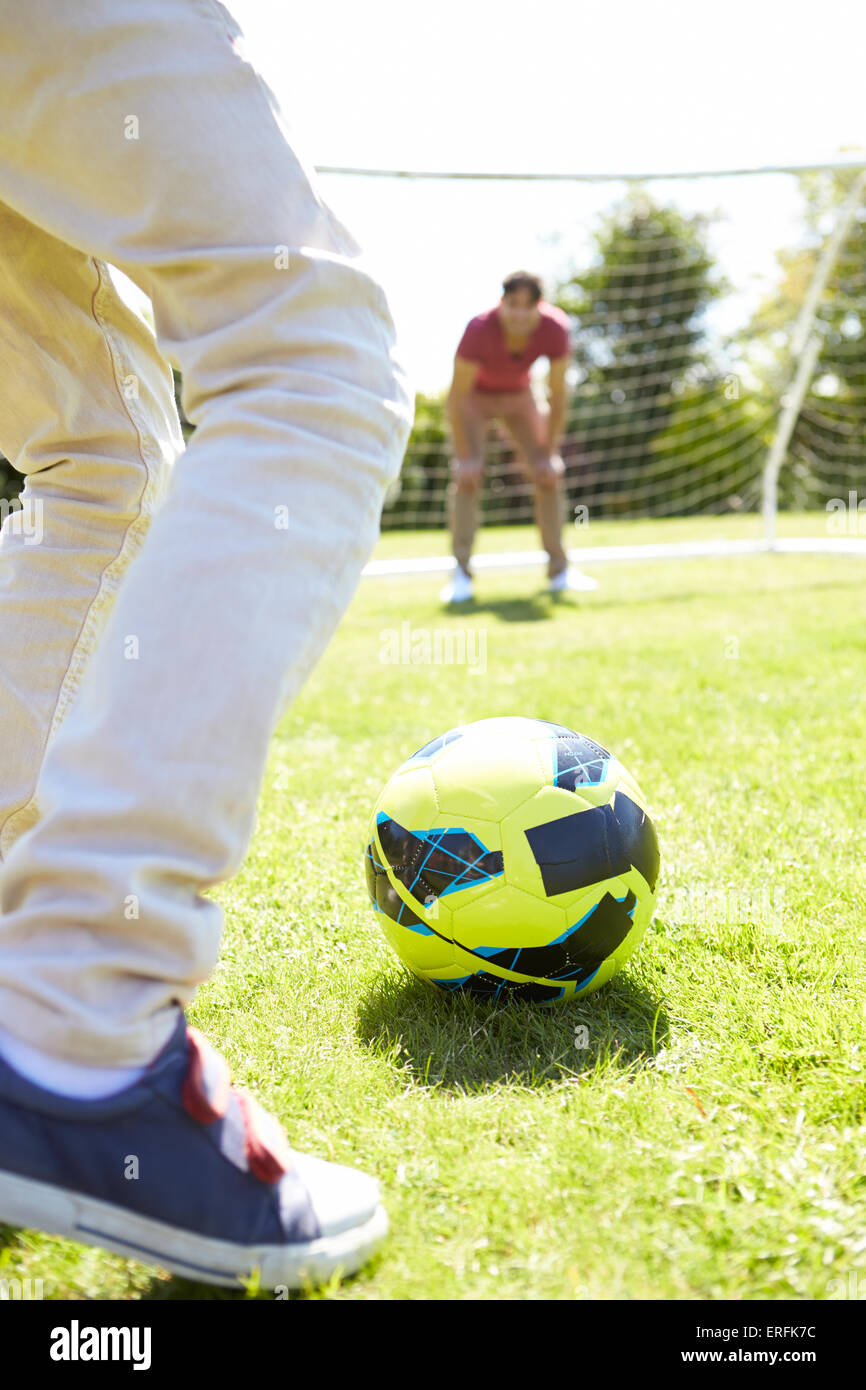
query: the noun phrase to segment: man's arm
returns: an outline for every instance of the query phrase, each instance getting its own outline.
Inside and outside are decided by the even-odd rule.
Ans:
[[[566,426],[569,396],[566,380],[566,372],[571,357],[564,356],[550,361],[548,384],[549,413],[548,418],[548,448],[551,455],[558,454],[560,441]]]
[[[481,364],[456,356],[454,363],[454,372],[446,403],[448,417],[451,427],[455,453],[459,459],[473,459],[472,446],[467,434],[460,408],[460,402],[474,387]]]

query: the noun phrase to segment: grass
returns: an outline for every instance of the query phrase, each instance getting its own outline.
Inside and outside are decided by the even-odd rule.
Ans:
[[[863,561],[823,556],[752,556],[740,559],[606,566],[598,592],[552,601],[530,571],[485,573],[472,607],[447,614],[436,599],[440,580],[365,581],[326,656],[274,737],[253,844],[241,874],[215,891],[227,917],[219,969],[198,995],[190,1017],[225,1051],[237,1079],[280,1114],[297,1146],[374,1171],[384,1184],[393,1232],[382,1253],[359,1277],[299,1296],[338,1299],[827,1299],[856,1277],[866,1289],[864,954],[862,825],[866,819],[866,644]],[[664,865],[657,920],[637,955],[610,986],[570,1007],[486,1006],[439,996],[401,972],[367,905],[361,859],[370,804],[393,767],[428,738],[460,722],[500,713],[527,713],[585,730],[615,751],[637,776],[654,809]],[[52,1298],[236,1298],[122,1259],[29,1232],[7,1231],[0,1240],[0,1277],[40,1278]],[[387,664],[383,634],[408,622],[414,630],[477,629],[486,643],[486,666]],[[533,532],[510,530],[507,548],[537,544]],[[647,539],[666,539],[667,524],[642,530]],[[389,535],[381,553],[400,553]]]
[[[752,513],[729,513],[715,517],[701,516],[627,520],[594,520],[586,527],[575,526],[569,529],[567,544],[569,548],[650,543],[671,543],[715,539],[760,540],[765,532],[760,514]],[[389,530],[381,536],[376,553],[377,560],[409,556],[446,555],[450,553],[450,542],[440,529]],[[540,548],[538,532],[531,527],[491,526],[482,528],[476,548],[479,553]],[[777,532],[780,537],[807,536],[824,537],[828,536],[828,517],[826,511],[780,512],[777,517]]]

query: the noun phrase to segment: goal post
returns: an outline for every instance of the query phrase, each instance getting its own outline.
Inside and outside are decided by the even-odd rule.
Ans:
[[[522,259],[544,276],[548,297],[571,316],[574,349],[569,413],[562,445],[569,516],[568,549],[584,563],[795,548],[860,553],[866,530],[846,517],[845,535],[824,525],[830,506],[860,504],[866,461],[866,161],[839,159],[820,165],[718,171],[604,175],[448,173],[431,171],[320,169],[320,173],[394,179],[391,204],[399,207],[402,190],[426,181],[432,198],[441,179],[455,182],[453,197],[465,197],[467,184],[502,183],[496,216],[514,200],[515,213],[539,182],[563,185],[561,211],[548,212]],[[442,389],[418,397],[416,422],[399,479],[389,493],[382,517],[384,531],[446,528],[446,493],[451,474],[451,449]],[[485,523],[505,525],[533,521],[533,491],[504,431],[495,424],[489,434],[482,506]],[[468,219],[457,219],[453,246],[442,243],[436,272],[447,277],[450,258],[467,254]],[[695,524],[644,544],[628,523],[652,521]],[[442,341],[442,381],[446,383],[465,315]],[[449,564],[445,534],[440,557],[404,555],[408,569]],[[536,553],[510,547],[487,564],[535,563]],[[786,513],[811,515],[803,536],[779,520]],[[411,244],[418,200],[406,205],[402,237]],[[478,264],[483,264],[483,227],[476,227]],[[532,384],[539,401],[545,397],[543,372]],[[368,573],[391,572],[395,560]]]
[[[839,212],[832,232],[826,240],[798,317],[792,340],[793,353],[797,364],[796,373],[786,396],[782,398],[776,431],[764,465],[762,491],[762,511],[767,548],[777,548],[778,481],[780,468],[785,458],[793,431],[802,411],[806,395],[813,380],[822,345],[818,316],[820,307],[842,247],[866,198],[866,170],[860,172]],[[866,297],[855,306],[858,314],[866,309]]]

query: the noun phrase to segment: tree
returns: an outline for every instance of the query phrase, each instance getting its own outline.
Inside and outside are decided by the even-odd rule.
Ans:
[[[680,395],[712,377],[701,320],[706,308],[724,290],[705,242],[706,219],[700,216],[686,217],[675,209],[655,203],[644,190],[635,190],[604,219],[597,235],[594,264],[562,283],[554,299],[573,318],[575,326],[575,360],[584,377],[573,406],[572,427],[577,432],[582,459],[603,502],[599,510],[608,513],[645,511],[639,500],[646,471],[658,461],[652,443],[671,423]]]
[[[859,207],[843,241],[818,306],[815,327],[822,342],[812,379],[800,409],[779,478],[779,504],[791,507],[824,506],[830,498],[847,494],[848,488],[862,492],[866,481],[866,205]],[[780,402],[797,370],[792,340],[798,316],[816,272],[823,247],[834,228],[860,170],[818,170],[798,177],[804,201],[805,227],[801,243],[776,254],[781,273],[779,287],[759,307],[750,324],[752,366]]]
[[[405,526],[445,526],[445,484],[449,475],[451,452],[450,438],[446,419],[444,396],[429,396],[419,393],[416,398],[414,423],[403,462],[400,477],[390,490],[385,502],[382,518],[383,529]]]

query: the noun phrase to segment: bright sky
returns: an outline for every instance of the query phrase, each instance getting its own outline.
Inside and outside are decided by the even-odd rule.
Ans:
[[[235,0],[229,5],[246,31],[251,57],[279,98],[305,158],[312,164],[389,168],[505,171],[622,172],[727,168],[834,158],[840,147],[866,150],[863,56],[866,46],[866,3],[854,0],[727,0],[717,7],[686,0],[590,0],[437,0],[428,7],[411,0],[332,0],[323,5]],[[429,391],[447,385],[456,342],[468,318],[497,301],[502,274],[523,264],[553,278],[585,260],[593,218],[624,185],[486,184],[377,180],[321,175],[323,195],[380,267],[416,386]],[[727,274],[741,289],[740,307],[746,312],[773,266],[772,252],[796,235],[798,203],[792,179],[778,177],[654,185],[656,195],[725,213],[712,241]]]

